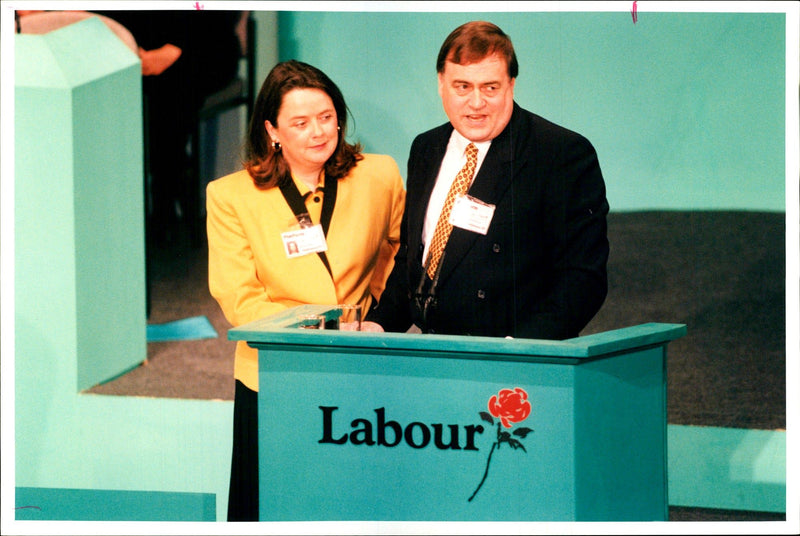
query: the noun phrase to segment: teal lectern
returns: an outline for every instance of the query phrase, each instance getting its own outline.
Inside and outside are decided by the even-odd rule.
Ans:
[[[266,521],[586,521],[667,520],[667,454],[666,343],[684,335],[687,327],[677,324],[648,324],[561,341],[310,330],[297,328],[301,315],[335,313],[332,307],[307,305],[228,331],[231,340],[244,340],[259,350],[259,413],[260,519]]]

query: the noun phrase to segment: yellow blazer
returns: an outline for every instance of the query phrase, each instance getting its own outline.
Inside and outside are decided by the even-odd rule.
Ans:
[[[228,321],[235,327],[301,304],[361,303],[366,312],[373,298],[379,298],[392,269],[400,238],[400,229],[405,201],[405,191],[397,164],[391,157],[383,155],[365,155],[347,176],[339,180],[336,201],[327,236],[327,255],[333,274],[332,278],[316,253],[294,258],[287,258],[281,237],[297,220],[278,187],[260,191],[245,169],[215,180],[207,186],[207,225],[209,256],[209,289]],[[257,351],[243,342],[237,342],[233,376],[252,390],[258,391],[258,370]],[[307,196],[306,204],[313,223],[320,223],[322,192]],[[294,179],[302,195],[310,190],[305,184]]]

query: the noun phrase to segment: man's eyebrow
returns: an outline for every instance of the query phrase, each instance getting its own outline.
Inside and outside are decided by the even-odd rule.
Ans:
[[[481,86],[496,85],[500,85],[502,81],[498,80],[488,81],[477,84]],[[475,84],[471,81],[459,79],[455,79],[451,82],[454,84],[462,84],[473,85]]]

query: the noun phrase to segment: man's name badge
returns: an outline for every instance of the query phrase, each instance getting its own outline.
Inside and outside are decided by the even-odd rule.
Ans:
[[[282,233],[281,236],[286,254],[288,258],[292,258],[319,252],[327,251],[327,245],[322,227],[318,224],[310,227],[307,227]]]
[[[486,235],[492,220],[495,209],[495,205],[489,204],[467,195],[463,195],[456,198],[452,210],[449,221],[453,226],[484,235]]]

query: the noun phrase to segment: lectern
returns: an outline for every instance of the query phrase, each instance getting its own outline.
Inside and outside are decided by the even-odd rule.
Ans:
[[[666,351],[667,343],[687,333],[682,324],[647,324],[560,341],[298,329],[299,318],[309,314],[335,315],[333,306],[304,305],[229,331],[231,340],[244,340],[259,350],[259,445],[260,519],[266,521],[584,521],[667,520],[667,448]]]

